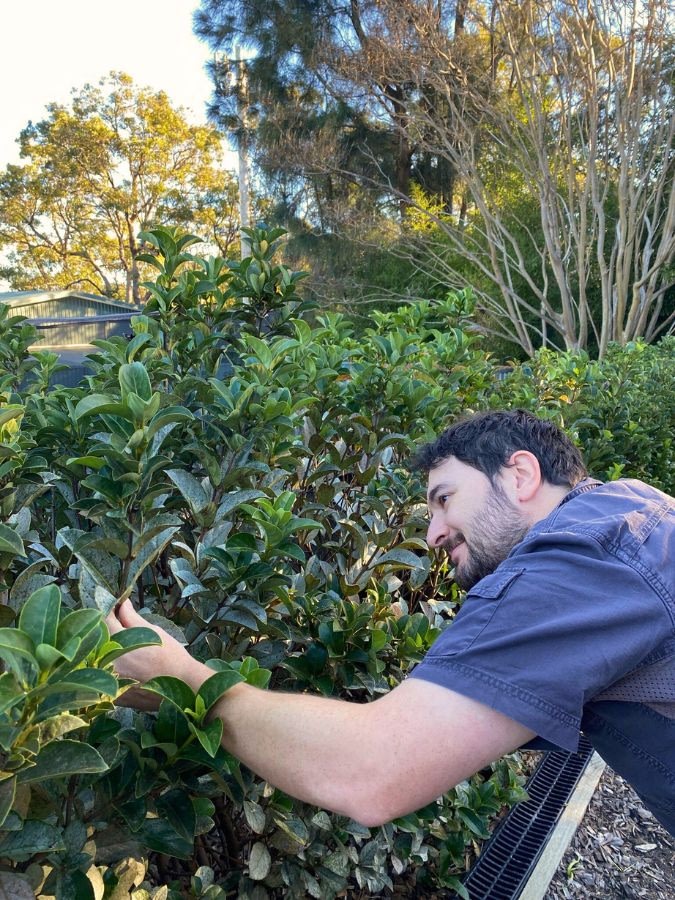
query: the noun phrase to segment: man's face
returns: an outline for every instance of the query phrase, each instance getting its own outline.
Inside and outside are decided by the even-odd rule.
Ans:
[[[451,457],[430,471],[428,483],[428,502],[430,518],[427,540],[431,547],[447,550],[455,567],[455,582],[466,591],[488,574],[492,573],[527,532],[529,527],[521,513],[511,502],[500,485],[498,475],[494,487],[482,472]]]

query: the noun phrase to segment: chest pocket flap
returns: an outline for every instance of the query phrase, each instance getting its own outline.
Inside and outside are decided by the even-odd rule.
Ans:
[[[507,594],[510,588],[524,572],[524,568],[499,568],[496,572],[484,578],[469,591],[460,611],[455,619],[449,626],[430,651],[435,655],[452,655],[467,650],[488,626],[503,599]]]

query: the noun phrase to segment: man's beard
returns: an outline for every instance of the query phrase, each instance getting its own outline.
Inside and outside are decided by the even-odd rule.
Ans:
[[[454,580],[462,590],[469,590],[480,580],[493,572],[525,536],[529,527],[498,485],[493,487],[483,505],[475,514],[470,524],[471,539],[467,542],[463,533],[446,546],[451,549],[458,544],[460,540],[464,540],[466,545],[466,559],[455,567]]]

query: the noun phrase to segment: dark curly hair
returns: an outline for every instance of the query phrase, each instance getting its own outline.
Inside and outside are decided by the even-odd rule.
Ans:
[[[550,484],[573,487],[588,474],[579,450],[565,434],[550,421],[543,420],[522,409],[505,411],[491,411],[477,414],[454,424],[433,441],[421,447],[411,462],[411,468],[427,473],[452,456],[482,472],[492,481],[514,452],[524,450],[531,452],[539,462],[543,478]]]

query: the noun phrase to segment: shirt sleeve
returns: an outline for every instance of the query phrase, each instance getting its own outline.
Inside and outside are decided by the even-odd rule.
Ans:
[[[635,667],[673,629],[665,606],[636,569],[606,551],[592,536],[561,532],[539,535],[511,556],[491,575],[481,580],[468,594],[455,620],[447,626],[423,661],[412,672],[410,677],[428,680],[486,704],[535,731],[540,737],[570,752],[576,752],[584,704]]]

